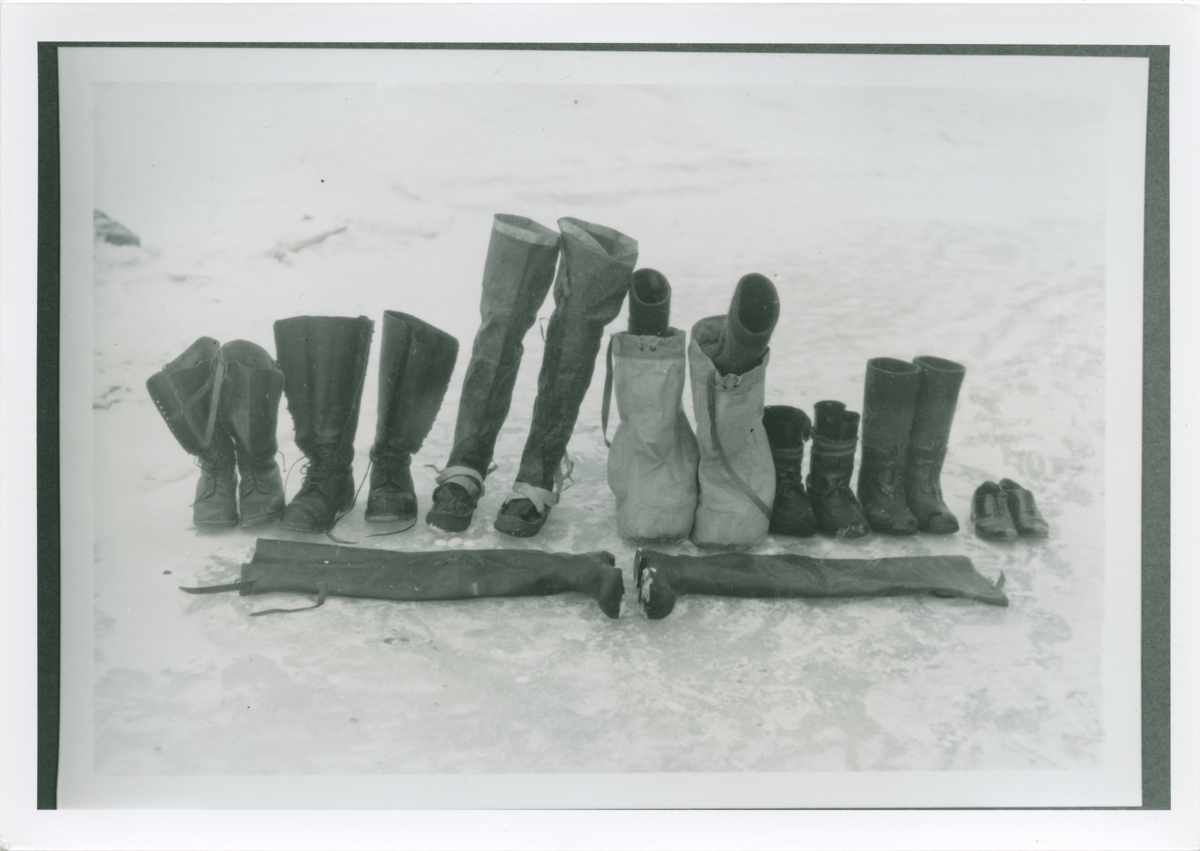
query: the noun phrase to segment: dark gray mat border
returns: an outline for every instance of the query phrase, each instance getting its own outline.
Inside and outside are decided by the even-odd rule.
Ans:
[[[59,443],[60,241],[61,195],[57,48],[62,47],[274,48],[424,50],[508,50],[666,52],[1128,57],[1149,58],[1144,227],[1142,450],[1141,678],[1143,810],[1171,809],[1170,642],[1170,296],[1169,45],[730,44],[544,43],[168,42],[97,42],[38,42],[38,236],[37,365],[38,723],[37,809],[56,809],[59,748],[61,637],[61,508]]]

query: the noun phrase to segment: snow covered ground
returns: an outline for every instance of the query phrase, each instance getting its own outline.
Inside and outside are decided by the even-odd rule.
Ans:
[[[95,88],[95,205],[141,237],[140,247],[95,243],[94,405],[95,467],[95,771],[109,775],[193,775],[1079,769],[1099,766],[1104,748],[1100,640],[1103,605],[1105,235],[1100,109],[1076,99],[960,89],[632,86],[267,85],[105,83]],[[614,227],[640,241],[640,265],[660,269],[674,285],[674,326],[724,311],[738,277],[753,270],[773,277],[783,298],[768,374],[767,403],[803,406],[832,397],[859,409],[867,358],[940,355],[968,366],[942,485],[964,528],[957,536],[846,541],[769,538],[761,550],[845,557],[964,553],[986,577],[1007,576],[1008,609],[940,599],[765,601],[683,597],[671,617],[652,623],[633,606],[632,547],[617,537],[599,422],[602,361],[570,444],[575,480],[539,537],[519,542],[490,528],[517,466],[532,408],[542,340],[533,328],[489,487],[470,530],[452,541],[423,524],[397,536],[370,538],[360,505],[336,530],[343,540],[400,551],[456,546],[613,551],[626,576],[626,611],[613,622],[583,595],[434,604],[331,599],[317,611],[252,619],[251,610],[304,602],[294,597],[185,596],[178,585],[232,581],[259,536],[288,536],[275,528],[200,535],[189,521],[198,469],[174,441],[145,392],[144,380],[201,335],[255,341],[273,351],[272,322],[291,315],[413,313],[457,336],[463,349],[445,404],[413,468],[423,515],[450,444],[463,374],[478,321],[479,281],[493,212],[522,214],[548,225],[567,215]],[[1054,531],[1048,541],[1001,546],[979,541],[968,527],[969,499],[978,484],[1008,476],[1032,488]],[[377,341],[368,372],[355,473],[361,478],[374,429]],[[278,436],[289,465],[299,459],[285,407]]]

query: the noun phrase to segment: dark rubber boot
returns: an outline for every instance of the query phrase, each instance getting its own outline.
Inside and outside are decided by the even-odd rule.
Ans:
[[[801,468],[805,442],[811,436],[811,422],[807,414],[797,408],[785,406],[765,406],[763,416],[763,423],[771,449],[776,475],[776,488],[769,531],[773,534],[801,537],[813,536],[817,530],[817,521],[804,487]]]
[[[417,520],[417,501],[410,471],[411,457],[420,449],[438,414],[456,362],[459,343],[455,338],[415,317],[395,311],[384,311],[379,372],[379,394],[376,435],[371,452],[372,468],[365,520],[398,524],[398,531],[412,527]]]
[[[636,336],[652,336],[665,337],[668,333],[671,292],[671,288],[665,276],[655,270],[646,268],[633,272],[629,301],[629,334]]]
[[[947,450],[949,435],[965,370],[961,364],[935,357],[923,356],[914,359],[914,363],[921,371],[910,438],[905,476],[905,491],[908,507],[916,519],[922,532],[944,534],[958,532],[958,520],[946,505],[941,491],[940,476]]]
[[[366,317],[298,317],[277,321],[274,326],[278,363],[285,376],[284,392],[294,424],[296,444],[308,459],[302,487],[283,512],[279,524],[292,531],[324,534],[354,505],[355,491],[352,466],[361,399],[374,323]]]
[[[757,366],[762,360],[769,346],[770,339],[779,316],[780,304],[777,290],[769,279],[760,274],[752,273],[744,276],[738,282],[729,311],[725,318],[725,327],[719,348],[709,353],[713,363],[720,375],[742,375]]]
[[[468,529],[492,461],[496,439],[509,411],[513,389],[523,354],[523,339],[533,323],[553,281],[559,253],[560,234],[525,217],[499,214],[494,219],[482,281],[481,320],[465,375],[454,436],[454,443],[446,468],[438,475],[438,485],[426,523],[435,528],[454,532]]]
[[[285,501],[282,479],[276,458],[278,413],[285,377],[265,349],[253,343],[239,340],[221,346],[220,359],[224,374],[220,398],[220,421],[235,444],[240,481],[238,486],[240,522],[242,526],[250,526],[275,520],[282,514]]]
[[[869,534],[869,526],[861,505],[850,487],[854,468],[854,458],[858,440],[859,413],[846,411],[844,403],[828,400],[817,403],[814,407],[815,419],[809,474],[806,481],[806,490],[820,531],[842,538],[857,538]]]
[[[637,242],[616,230],[570,218],[559,219],[563,259],[554,286],[555,309],[547,326],[545,347],[530,429],[514,486],[493,524],[498,531],[524,538],[538,534],[556,500],[561,484],[560,467],[582,402],[593,374],[605,327],[618,315],[630,286],[637,255]]]
[[[1002,479],[998,484],[1005,496],[1015,529],[1021,537],[1044,538],[1049,535],[1049,525],[1039,511],[1033,494],[1012,480]]]
[[[1010,511],[1007,494],[1000,486],[993,482],[985,482],[976,489],[971,501],[971,519],[977,535],[986,540],[1005,542],[1011,542],[1017,540],[1018,534]]]
[[[912,363],[891,358],[875,358],[868,361],[865,384],[862,423],[863,458],[859,473],[857,492],[872,531],[892,535],[912,535],[918,532],[918,522],[908,508],[904,480],[909,439],[912,427],[920,375],[920,369]]]
[[[216,368],[220,344],[212,338],[201,337],[182,354],[147,380],[147,390],[167,425],[185,451],[196,457],[201,473],[196,489],[193,506],[193,521],[198,529],[234,527],[238,524],[237,491],[234,447],[230,438],[218,421],[219,398],[214,400]]]

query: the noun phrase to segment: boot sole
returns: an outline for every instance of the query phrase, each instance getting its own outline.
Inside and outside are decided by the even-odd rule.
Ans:
[[[262,525],[277,521],[283,512],[280,512],[268,515],[265,515],[255,518],[242,519],[239,524],[242,527],[250,527]]]
[[[215,530],[236,528],[239,524],[238,519],[226,521],[193,521],[195,526],[199,530]]]
[[[365,520],[370,523],[383,524],[398,524],[398,528],[392,531],[404,531],[414,526],[418,519],[414,516],[409,518],[398,516],[365,516]]]
[[[533,537],[539,533],[545,522],[547,516],[543,516],[537,523],[527,523],[519,518],[508,515],[499,515],[493,525],[496,530],[515,537]]]

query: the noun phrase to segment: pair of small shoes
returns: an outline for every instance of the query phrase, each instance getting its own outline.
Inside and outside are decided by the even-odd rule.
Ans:
[[[1044,538],[1049,535],[1049,526],[1038,510],[1033,494],[1010,479],[1002,479],[1000,483],[986,482],[979,486],[972,499],[971,516],[977,535],[987,540],[1000,541],[1013,541],[1019,537]]]
[[[453,482],[446,482],[438,487],[433,494],[433,506],[427,516],[427,525],[446,532],[461,532],[469,527],[478,503],[478,496],[471,494],[467,488]],[[544,524],[549,512],[548,506],[545,513],[539,513],[531,500],[523,499],[513,499],[503,505],[494,525],[497,530],[519,537],[531,537],[537,534]]]

